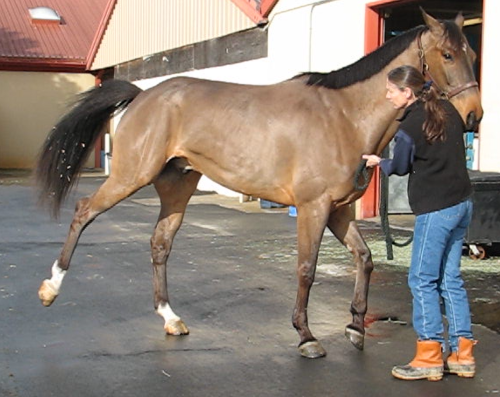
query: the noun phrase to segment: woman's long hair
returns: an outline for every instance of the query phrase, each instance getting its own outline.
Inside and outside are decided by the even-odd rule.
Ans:
[[[426,82],[422,73],[413,66],[405,65],[391,70],[388,74],[388,80],[402,90],[406,88],[410,88],[414,94],[416,98],[424,103],[426,115],[426,119],[423,125],[423,131],[427,142],[431,144],[436,141],[444,141],[446,138],[445,133],[446,111],[438,93],[431,81]]]

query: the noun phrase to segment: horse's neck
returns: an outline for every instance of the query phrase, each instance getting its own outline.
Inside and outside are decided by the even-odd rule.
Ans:
[[[359,120],[357,123],[357,129],[361,137],[363,153],[380,153],[393,137],[397,129],[396,119],[399,113],[386,98],[386,81],[388,72],[394,68],[403,65],[411,65],[419,68],[418,50],[415,42],[409,49],[397,57],[391,62],[380,72],[363,82],[352,87],[354,96],[357,104],[356,109],[353,113],[352,120]],[[365,113],[364,116],[359,114],[359,109],[363,109]]]

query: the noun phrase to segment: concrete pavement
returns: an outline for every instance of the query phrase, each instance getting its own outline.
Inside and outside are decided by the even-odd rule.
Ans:
[[[169,289],[174,309],[190,327],[191,335],[184,337],[164,337],[161,319],[153,311],[149,239],[159,210],[153,189],[148,187],[101,216],[83,233],[60,295],[52,307],[46,309],[38,302],[37,291],[41,280],[47,277],[64,241],[76,198],[93,191],[104,178],[81,178],[77,191],[64,207],[59,222],[50,221],[47,214],[35,207],[30,183],[0,184],[0,339],[2,343],[0,362],[0,395],[9,397],[82,396],[347,396],[490,396],[500,393],[500,336],[494,330],[498,321],[496,308],[500,299],[500,278],[498,272],[467,271],[466,278],[476,313],[475,336],[480,342],[476,347],[477,377],[471,380],[447,376],[440,382],[404,382],[393,379],[389,373],[393,365],[407,362],[413,357],[415,336],[411,327],[411,300],[406,284],[406,268],[387,263],[379,249],[382,234],[374,222],[359,222],[370,245],[373,249],[376,267],[372,279],[365,351],[359,352],[343,337],[344,326],[350,321],[349,306],[353,291],[354,271],[349,253],[329,235],[325,236],[316,281],[312,291],[309,312],[311,329],[329,353],[324,359],[308,360],[300,357],[296,347],[299,339],[290,321],[296,290],[295,267],[295,221],[285,211],[233,208],[207,196],[196,196],[189,206],[184,223],[176,239],[169,263]]]

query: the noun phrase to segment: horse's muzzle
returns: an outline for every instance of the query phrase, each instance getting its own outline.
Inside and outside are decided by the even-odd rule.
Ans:
[[[476,113],[472,111],[467,115],[466,124],[466,130],[468,131],[472,131],[477,132],[478,130],[479,124],[481,120],[477,118]]]

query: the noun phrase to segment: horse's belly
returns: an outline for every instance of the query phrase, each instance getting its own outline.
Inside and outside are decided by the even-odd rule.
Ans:
[[[201,158],[198,156],[194,158],[188,158],[189,163],[193,169],[208,177],[215,182],[229,189],[249,196],[265,198],[280,203],[289,205],[293,204],[291,190],[291,186],[287,183],[286,179],[280,177],[280,172],[275,172],[271,169],[266,169],[265,165],[260,162],[251,165],[225,159]]]

